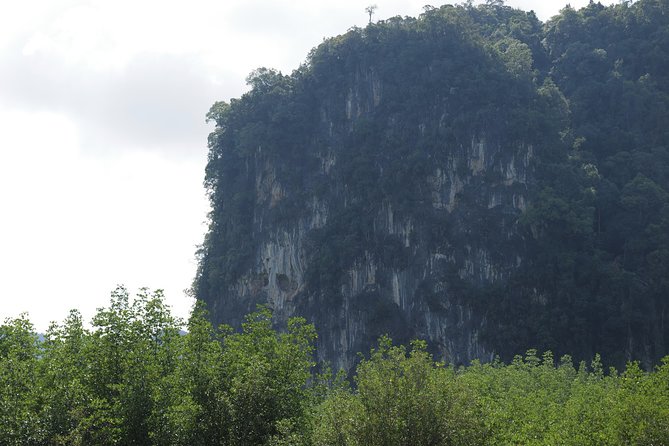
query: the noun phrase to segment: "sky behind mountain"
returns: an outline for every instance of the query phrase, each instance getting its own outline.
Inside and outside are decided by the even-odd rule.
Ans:
[[[88,319],[96,308],[107,304],[109,293],[115,286],[163,288],[176,313],[186,318],[193,300],[182,292],[189,287],[196,270],[195,252],[206,228],[207,201],[202,184],[207,153],[206,140],[211,128],[203,119],[212,102],[240,96],[246,89],[244,78],[254,69],[265,65],[288,73],[299,66],[310,50],[326,38],[367,23],[366,3],[358,1],[196,0],[189,2],[145,0],[86,1],[82,0],[27,0],[0,4],[0,275],[0,320],[27,311],[39,330],[45,330],[50,320],[63,320],[70,308],[79,308]],[[426,1],[400,0],[374,0],[378,6],[373,20],[420,14]],[[565,1],[516,1],[506,5],[535,11],[541,20],[548,20],[564,6]],[[571,1],[573,7],[585,6],[588,0]]]

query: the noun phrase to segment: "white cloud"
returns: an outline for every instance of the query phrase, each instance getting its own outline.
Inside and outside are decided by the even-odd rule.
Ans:
[[[105,153],[141,148],[164,152],[177,155],[179,149],[191,146],[185,155],[203,156],[209,127],[205,125],[204,116],[210,105],[222,94],[234,95],[236,86],[215,84],[202,62],[195,56],[185,55],[181,56],[151,53],[138,54],[122,68],[103,72],[66,63],[47,54],[26,55],[14,53],[5,55],[0,61],[9,68],[0,73],[0,97],[4,104],[28,111],[43,110],[66,114],[78,123],[81,129],[83,150]]]
[[[0,147],[13,149],[3,150],[0,157],[0,205],[2,212],[0,243],[3,249],[0,259],[3,292],[0,316],[10,316],[29,310],[34,322],[43,330],[50,319],[63,319],[70,307],[78,307],[89,317],[97,306],[105,305],[109,291],[121,282],[135,289],[141,286],[166,289],[171,303],[179,315],[186,316],[191,302],[181,292],[190,285],[195,269],[194,251],[202,238],[207,205],[201,186],[202,173],[200,161],[169,160],[155,153],[129,152],[112,160],[84,158],[78,150],[77,127],[60,114],[5,112],[0,112],[0,121],[6,125],[0,133]]]

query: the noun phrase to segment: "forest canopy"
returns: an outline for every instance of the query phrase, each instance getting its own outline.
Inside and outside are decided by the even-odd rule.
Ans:
[[[179,333],[183,323],[171,315],[160,291],[141,290],[133,299],[124,287],[113,291],[108,307],[99,310],[88,325],[75,310],[61,323],[53,323],[41,341],[26,316],[6,320],[0,327],[0,444],[11,446],[42,445],[379,445],[499,445],[522,444],[547,445],[636,445],[669,444],[669,356],[651,373],[643,371],[637,363],[629,363],[624,371],[604,370],[598,356],[574,366],[570,357],[554,358],[550,352],[530,351],[507,364],[498,361],[456,368],[433,360],[421,340],[404,347],[383,336],[358,365],[351,382],[313,361],[315,327],[296,317],[278,331],[271,327],[271,313],[265,308],[247,316],[242,332],[234,333],[227,327],[213,328],[200,304],[195,306],[184,333]]]

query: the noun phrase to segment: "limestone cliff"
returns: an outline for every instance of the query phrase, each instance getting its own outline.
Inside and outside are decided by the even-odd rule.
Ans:
[[[490,55],[463,39],[449,40],[451,29],[436,38],[426,35],[410,36],[399,26],[391,32],[405,35],[416,53],[428,56],[410,64],[386,66],[383,52],[369,53],[369,46],[389,36],[371,36],[372,27],[323,44],[311,55],[310,65],[291,77],[261,69],[251,81],[255,89],[239,102],[226,106],[221,115],[261,94],[260,102],[272,101],[267,110],[274,116],[250,129],[235,129],[224,121],[213,136],[222,169],[231,169],[220,192],[223,207],[243,200],[244,216],[222,209],[221,225],[247,227],[235,236],[230,230],[220,235],[230,250],[239,250],[237,242],[248,245],[248,251],[235,259],[242,267],[202,293],[216,320],[239,325],[243,316],[260,304],[269,304],[278,320],[299,314],[317,325],[319,357],[350,370],[357,352],[367,350],[378,336],[385,333],[402,342],[417,337],[428,340],[433,350],[447,360],[460,363],[476,358],[490,359],[494,352],[478,336],[486,315],[475,311],[464,289],[502,282],[521,264],[524,244],[517,228],[518,218],[527,205],[536,137],[507,129],[509,107],[537,99],[512,90],[481,99],[478,87],[489,88],[493,78],[469,79],[471,69],[491,73],[501,69]],[[465,52],[470,52],[471,66],[447,67]],[[301,109],[290,116],[281,116],[279,109],[298,103]],[[525,83],[508,75],[509,86]],[[357,51],[346,47],[353,43],[361,46]],[[398,72],[405,78],[397,84]]]
[[[650,364],[664,353],[668,335],[666,291],[661,259],[665,256],[663,230],[669,223],[659,211],[669,199],[662,189],[666,168],[652,167],[638,154],[641,175],[623,161],[632,157],[624,148],[612,155],[613,139],[603,149],[587,141],[601,128],[618,129],[635,121],[582,122],[572,120],[575,112],[585,120],[606,115],[603,110],[591,118],[582,112],[599,97],[573,87],[580,72],[607,58],[607,51],[565,48],[564,23],[557,21],[544,29],[534,15],[492,3],[487,5],[428,8],[420,18],[394,18],[327,40],[312,51],[304,65],[289,76],[263,68],[249,76],[250,91],[238,99],[215,104],[208,116],[218,124],[209,139],[210,150],[206,181],[212,204],[211,226],[203,246],[195,291],[208,305],[214,320],[236,326],[260,303],[271,307],[278,322],[299,314],[317,325],[319,356],[337,368],[351,369],[358,352],[365,351],[384,333],[401,342],[422,337],[437,356],[454,363],[491,359],[496,353],[507,359],[529,348],[547,349],[585,359],[600,351],[618,365],[637,357]],[[625,73],[621,62],[610,60],[610,94],[637,88],[637,100],[652,109],[656,96],[644,93],[654,85],[646,77],[615,87]],[[662,158],[665,134],[645,130],[635,139]],[[630,233],[607,215],[638,228]],[[563,20],[576,20],[568,9]]]

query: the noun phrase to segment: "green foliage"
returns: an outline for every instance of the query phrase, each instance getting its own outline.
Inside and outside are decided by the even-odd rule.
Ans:
[[[99,309],[93,319],[91,331],[85,328],[80,314],[74,309],[61,325],[53,323],[40,344],[28,318],[7,319],[0,329],[0,444],[15,445],[215,445],[284,444],[304,431],[306,413],[315,402],[316,392],[324,393],[312,380],[314,328],[299,318],[290,320],[286,331],[279,333],[272,328],[271,314],[266,308],[249,315],[241,333],[233,333],[229,328],[213,329],[202,304],[197,303],[188,322],[188,333],[180,334],[181,322],[172,316],[160,290],[153,293],[143,289],[132,300],[125,288],[119,287],[112,294],[109,307]]]
[[[44,421],[44,427],[54,444],[76,444],[72,434],[82,421],[84,411],[90,402],[91,395],[86,385],[89,379],[88,360],[87,352],[90,347],[90,332],[84,328],[83,321],[80,313],[76,310],[72,310],[62,325],[52,324],[45,335],[42,347],[42,358],[40,370],[44,402],[41,415]]]
[[[37,413],[41,403],[39,389],[37,385],[38,375],[37,371],[39,352],[38,339],[31,322],[23,315],[15,319],[7,319],[0,327],[0,443],[12,446],[41,444],[40,420]]]
[[[352,393],[343,388],[335,389],[316,411],[317,426],[314,431],[313,442],[318,445],[392,445],[406,444],[427,445],[480,445],[486,435],[481,416],[481,409],[477,403],[474,394],[464,387],[453,369],[434,362],[425,350],[425,343],[417,341],[413,342],[409,351],[404,347],[394,347],[388,338],[380,338],[378,349],[372,350],[370,358],[362,361],[358,366],[355,379],[358,388]]]
[[[301,420],[310,401],[308,383],[314,363],[312,358],[315,333],[313,326],[306,324],[305,319],[297,318],[289,320],[286,333],[277,333],[272,329],[271,314],[266,308],[247,316],[242,333],[231,333],[223,336],[222,371],[221,379],[230,417],[229,445],[243,445],[264,444],[273,436],[290,433],[288,427],[296,425]]]
[[[575,370],[569,357],[563,357],[557,366],[550,351],[540,357],[533,350],[509,363],[474,364],[456,369],[434,361],[426,351],[426,342],[414,341],[409,347],[393,346],[389,337],[381,337],[376,348],[356,366],[352,388],[340,372],[334,379],[329,372],[314,374],[313,349],[315,330],[302,319],[292,319],[284,332],[273,329],[271,312],[263,308],[247,316],[242,332],[213,328],[201,303],[195,305],[185,335],[178,334],[179,322],[172,317],[159,292],[149,293],[143,290],[132,301],[124,287],[113,291],[109,307],[98,310],[91,330],[85,328],[80,314],[73,310],[62,325],[53,324],[41,343],[27,318],[7,319],[0,329],[0,445],[270,445],[274,446],[415,445],[652,445],[669,443],[669,356],[650,374],[631,362],[621,375],[613,369],[605,374],[599,357]]]
[[[315,411],[311,441],[316,445],[398,445],[403,444],[426,445],[444,444],[501,445],[517,444],[530,445],[578,445],[665,444],[667,440],[667,360],[653,373],[644,373],[632,362],[621,376],[613,369],[605,375],[598,355],[587,368],[583,362],[578,370],[573,367],[570,357],[564,356],[556,366],[550,351],[539,357],[534,350],[506,365],[498,361],[488,364],[475,363],[457,370],[433,362],[425,352],[423,343],[414,343],[409,353],[404,347],[392,347],[388,338],[380,338],[378,350],[373,350],[370,357],[359,364],[355,378],[358,388],[335,387]]]
[[[187,333],[182,340],[182,350],[178,366],[174,374],[170,377],[173,391],[166,413],[166,430],[161,437],[161,444],[194,445],[220,444],[224,438],[227,419],[226,409],[218,391],[220,372],[221,345],[217,338],[217,334],[207,317],[207,313],[202,303],[197,301],[187,324]]]

